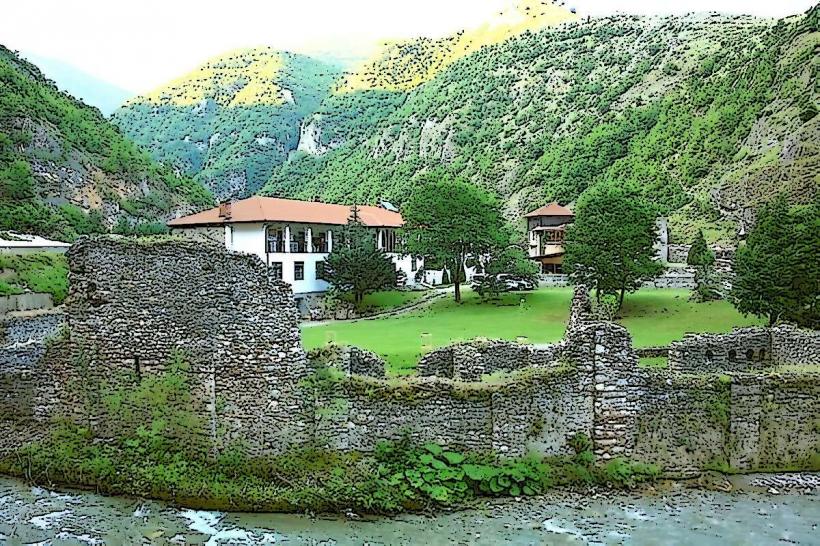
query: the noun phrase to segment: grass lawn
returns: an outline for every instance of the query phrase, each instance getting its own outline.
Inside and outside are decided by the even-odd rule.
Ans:
[[[45,252],[19,255],[0,254],[0,269],[6,269],[12,272],[10,277],[0,281],[0,295],[21,293],[26,288],[35,292],[43,292],[52,294],[55,304],[61,304],[68,292],[68,269],[66,255],[58,253]]]
[[[546,343],[558,341],[563,335],[572,292],[570,288],[543,288],[531,293],[507,294],[499,303],[484,303],[468,289],[460,306],[450,297],[432,303],[429,307],[397,317],[337,323],[303,328],[303,343],[308,348],[321,346],[330,338],[341,344],[349,344],[368,349],[384,357],[390,366],[389,372],[400,374],[411,372],[422,353],[422,333],[430,335],[423,342],[435,347],[479,337],[514,340],[519,336],[527,337],[530,343]],[[757,319],[740,316],[728,302],[689,303],[687,290],[644,289],[627,297],[621,322],[631,331],[636,346],[665,345],[688,332],[727,332],[733,327],[759,324]]]
[[[407,305],[420,299],[427,292],[421,291],[395,290],[377,292],[365,295],[362,304],[363,308],[379,312]]]

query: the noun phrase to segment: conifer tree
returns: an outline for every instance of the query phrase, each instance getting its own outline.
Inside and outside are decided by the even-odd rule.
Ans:
[[[396,286],[397,272],[392,258],[377,248],[374,233],[359,220],[358,207],[354,206],[351,211],[351,216],[326,260],[323,278],[337,290],[343,293],[352,294],[356,305],[361,306],[364,296],[375,291]]]

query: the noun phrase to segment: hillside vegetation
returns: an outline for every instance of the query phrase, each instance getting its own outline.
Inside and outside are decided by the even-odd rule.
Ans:
[[[197,179],[219,196],[245,196],[258,190],[269,178],[275,166],[280,165],[297,146],[301,121],[316,109],[340,74],[340,68],[303,56],[282,52],[267,48],[234,51],[210,60],[190,73],[146,95],[134,98],[114,113],[113,119],[128,136],[151,152],[154,157]]]
[[[158,164],[126,138],[95,109],[58,90],[37,68],[0,45],[0,230],[14,230],[69,240],[83,234],[115,229],[122,232],[151,229],[159,222],[173,216],[209,205],[212,201],[211,194],[191,178],[177,176],[169,169]]]
[[[607,179],[636,184],[671,220],[674,237],[687,241],[698,228],[704,228],[710,240],[731,240],[753,220],[753,209],[777,192],[786,191],[793,202],[809,202],[817,193],[820,158],[818,148],[817,85],[818,7],[808,13],[779,21],[710,15],[659,18],[617,17],[579,21],[538,32],[529,32],[483,48],[441,70],[431,80],[409,89],[388,85],[332,94],[311,118],[297,154],[275,172],[262,193],[341,201],[372,202],[380,198],[402,203],[419,174],[436,168],[456,173],[492,189],[507,199],[507,214],[511,218],[548,201],[572,202],[588,186]]]

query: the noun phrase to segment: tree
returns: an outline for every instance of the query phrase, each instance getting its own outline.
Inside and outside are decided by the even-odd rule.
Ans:
[[[529,259],[523,249],[518,246],[512,244],[503,248],[491,251],[490,255],[486,256],[486,261],[482,268],[486,276],[475,290],[483,297],[497,297],[500,292],[505,291],[506,285],[497,278],[501,274],[507,274],[526,279],[537,285],[538,266],[535,262]]]
[[[354,206],[352,215],[342,230],[339,238],[335,240],[332,251],[326,259],[323,278],[339,291],[353,295],[355,304],[360,306],[366,294],[396,285],[397,274],[395,264],[389,256],[377,248],[374,233],[362,224]]]
[[[503,222],[499,204],[494,196],[476,186],[438,171],[421,177],[421,185],[416,188],[403,208],[402,213],[405,222],[402,235],[406,252],[432,259],[443,264],[452,272],[456,301],[461,302],[460,286],[464,279],[462,274],[467,258],[483,255],[503,243]]]
[[[714,254],[707,244],[702,231],[699,231],[687,255],[687,264],[695,268],[695,279],[696,287],[693,293],[693,299],[700,301],[707,301],[716,299],[720,297],[717,287],[717,281],[714,269],[715,258]]]
[[[564,269],[576,283],[583,283],[595,290],[596,300],[600,300],[601,295],[618,294],[618,310],[622,307],[625,293],[637,290],[644,280],[654,278],[662,269],[662,265],[654,259],[654,245],[657,239],[655,210],[634,191],[612,183],[600,183],[585,191],[578,200],[575,213],[575,222],[567,228],[565,243]]]
[[[759,210],[756,223],[750,233],[746,244],[737,250],[734,265],[735,277],[731,293],[733,302],[740,312],[767,318],[770,326],[779,321],[789,321],[805,327],[817,328],[820,324],[820,265],[817,258],[820,254],[820,206],[817,201],[810,205],[790,208],[782,195]]]

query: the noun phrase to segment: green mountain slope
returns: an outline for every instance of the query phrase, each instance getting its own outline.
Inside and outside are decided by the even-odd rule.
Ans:
[[[304,124],[298,153],[276,171],[262,192],[306,198],[320,197],[333,201],[404,201],[418,174],[434,169],[450,170],[496,191],[507,199],[510,218],[549,200],[572,202],[586,187],[606,179],[635,183],[671,218],[675,236],[685,241],[697,227],[706,227],[712,239],[730,240],[751,221],[753,208],[779,191],[787,191],[794,202],[807,201],[817,195],[820,168],[817,67],[818,7],[806,14],[779,21],[708,15],[660,18],[617,17],[582,21],[519,36],[480,50],[447,66],[428,81],[409,89],[362,89],[332,94]]]
[[[213,59],[192,72],[151,93],[131,100],[113,114],[113,120],[130,137],[150,151],[153,157],[196,178],[220,196],[246,195],[256,191],[268,180],[275,166],[280,165],[298,145],[300,121],[316,109],[340,75],[340,68],[303,56],[278,51],[268,48],[238,50]]]
[[[180,177],[152,160],[129,140],[97,110],[62,92],[35,67],[0,45],[0,228],[36,233],[69,240],[80,234],[115,229],[122,231],[142,227],[210,204],[214,199],[205,188],[190,178]]]

